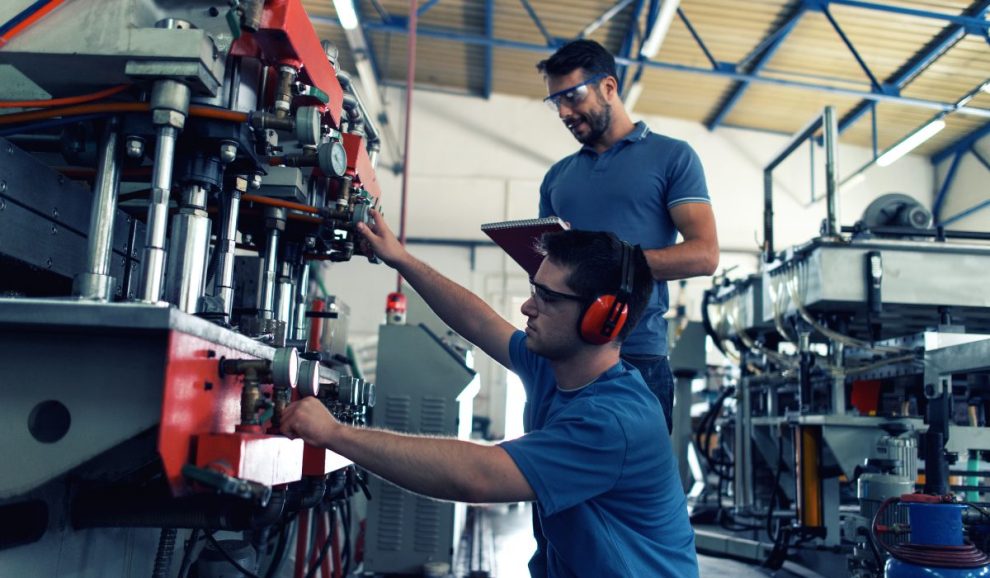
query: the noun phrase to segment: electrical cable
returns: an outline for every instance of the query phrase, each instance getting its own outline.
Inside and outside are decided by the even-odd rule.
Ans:
[[[38,0],[17,14],[12,18],[0,26],[0,49],[4,46],[11,40],[60,5],[65,0]]]
[[[206,533],[206,539],[214,546],[229,563],[248,578],[260,578],[258,575],[245,568],[226,551],[213,536],[211,532]]]
[[[192,563],[192,554],[199,539],[199,529],[193,529],[184,544],[184,551],[177,576],[179,578],[186,578]]]
[[[321,566],[330,548],[332,543],[331,539],[335,531],[335,523],[334,509],[330,509],[330,521],[331,523],[324,543],[321,547],[319,556],[316,559],[305,575],[305,578],[313,578],[316,572]],[[322,512],[313,512],[317,515],[322,515]]]
[[[87,103],[114,95],[124,91],[132,85],[130,84],[124,84],[92,93],[82,95],[49,99],[27,100],[0,100],[0,109],[7,108],[46,108]]]

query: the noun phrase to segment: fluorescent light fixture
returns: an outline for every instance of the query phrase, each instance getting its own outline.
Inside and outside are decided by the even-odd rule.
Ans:
[[[341,26],[346,30],[352,30],[358,27],[359,23],[353,0],[332,0]]]
[[[647,38],[644,42],[640,50],[640,55],[648,59],[653,58],[658,53],[679,6],[680,0],[663,0],[658,16]]]
[[[909,135],[876,159],[876,164],[882,167],[888,166],[928,140],[936,134],[945,128],[946,124],[942,118],[937,118]]]
[[[846,179],[846,180],[839,184],[838,189],[839,193],[843,194],[854,188],[866,180],[866,176],[863,172],[859,172]]]
[[[624,100],[625,109],[628,111],[632,111],[643,92],[643,86],[641,82],[635,82],[630,85],[626,93]]]

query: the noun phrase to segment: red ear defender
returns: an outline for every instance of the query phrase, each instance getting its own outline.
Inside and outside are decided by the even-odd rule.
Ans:
[[[624,325],[628,311],[627,303],[618,301],[616,295],[602,295],[595,299],[586,309],[580,320],[580,334],[583,340],[594,345],[606,344],[616,338]]]
[[[634,275],[633,255],[634,251],[633,247],[626,242],[622,242],[622,248],[620,288],[615,295],[610,294],[600,295],[589,304],[582,315],[579,322],[579,332],[581,337],[585,342],[596,345],[601,345],[609,342],[617,338],[625,323],[628,312],[628,303],[632,290]]]

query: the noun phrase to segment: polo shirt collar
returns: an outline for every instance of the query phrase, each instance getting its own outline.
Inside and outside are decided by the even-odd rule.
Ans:
[[[644,140],[651,131],[644,121],[638,121],[630,132],[609,148],[614,148],[624,142],[633,143]],[[581,151],[598,154],[593,148],[587,145],[583,145]]]

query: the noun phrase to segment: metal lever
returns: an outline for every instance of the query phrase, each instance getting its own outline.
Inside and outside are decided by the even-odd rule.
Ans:
[[[271,497],[272,488],[259,483],[230,476],[212,469],[198,467],[187,463],[182,469],[182,476],[199,484],[213,489],[220,494],[236,496],[256,503],[262,507],[266,507]]]

